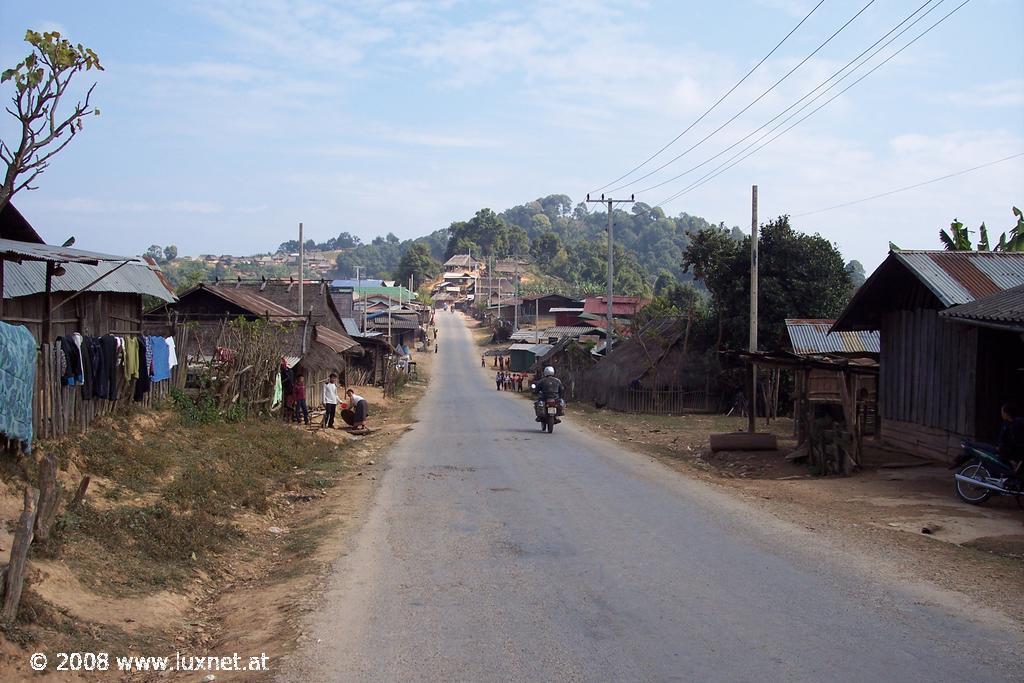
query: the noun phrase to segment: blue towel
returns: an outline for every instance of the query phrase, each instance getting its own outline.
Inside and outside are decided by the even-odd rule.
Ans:
[[[158,336],[149,337],[152,347],[152,360],[153,370],[151,381],[156,382],[169,379],[171,375],[169,363],[169,351],[165,338]]]
[[[36,340],[26,327],[0,322],[0,431],[9,438],[21,441],[24,452],[30,453],[33,439],[32,406],[37,353]]]

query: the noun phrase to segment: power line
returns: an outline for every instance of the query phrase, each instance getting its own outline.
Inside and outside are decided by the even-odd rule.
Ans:
[[[918,188],[965,174],[1024,156],[1024,151],[1000,159],[951,173],[940,177],[859,199],[812,211],[793,215],[793,217],[801,217],[814,215],[854,205],[906,191]]]
[[[620,177],[592,191],[592,195],[599,192],[629,176],[647,164],[671,146],[716,108],[723,101],[733,92],[787,41],[826,0],[820,0],[781,41],[774,46],[764,57],[710,107],[680,133],[668,143],[641,163]]]
[[[651,176],[674,163],[704,143],[734,121],[767,95],[808,61],[844,30],[877,0],[870,0],[859,11],[795,66],[752,101],[717,128],[693,145],[657,168],[641,176],[612,189],[612,192],[619,191]]]
[[[712,171],[682,190],[655,205],[660,206],[681,196],[699,187],[732,168],[770,144],[817,112],[869,76],[875,71],[926,35],[971,0],[964,1],[921,33],[885,59],[851,84],[829,99],[764,143],[745,154],[749,150],[781,127],[794,116],[804,109],[807,105],[796,112],[770,131],[769,131]]]
[[[670,178],[638,191],[640,193],[648,192],[675,181],[691,173],[733,149],[766,128],[846,70],[921,11],[925,7],[936,0],[925,0],[927,1],[845,65],[785,109],[781,111],[768,121],[727,147],[696,165]],[[946,0],[938,0],[938,4],[934,5],[880,48],[830,86],[811,99],[806,105],[795,112],[794,116],[853,74],[883,49],[888,46],[924,18]],[[792,116],[784,120],[783,124],[792,118]]]

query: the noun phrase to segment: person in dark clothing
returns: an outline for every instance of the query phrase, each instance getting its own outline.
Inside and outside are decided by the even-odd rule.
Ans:
[[[536,387],[535,391],[539,396],[539,400],[535,403],[535,407],[538,421],[542,419],[545,399],[558,399],[559,403],[558,416],[564,415],[564,388],[562,382],[555,375],[554,367],[549,366],[544,368],[542,378],[536,382]]]
[[[1007,460],[1017,463],[1024,462],[1024,415],[1018,404],[1011,402],[1004,405],[1001,410],[1002,423],[999,434],[997,444],[998,453]]]
[[[366,429],[365,422],[368,416],[368,404],[365,398],[356,394],[352,388],[346,389],[346,402],[340,414],[342,418],[349,427],[360,430]]]
[[[296,377],[294,384],[293,394],[294,412],[293,421],[297,423],[302,419],[303,423],[308,426],[310,422],[306,398],[306,388],[304,379],[301,375]]]

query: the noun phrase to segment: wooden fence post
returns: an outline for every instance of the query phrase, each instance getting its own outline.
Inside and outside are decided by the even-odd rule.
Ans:
[[[39,468],[39,495],[35,525],[35,536],[40,540],[48,540],[50,530],[55,519],[60,498],[61,486],[57,478],[57,457],[52,453],[47,453],[41,460]]]
[[[24,508],[16,528],[10,554],[10,561],[4,570],[3,583],[3,600],[0,609],[0,619],[8,623],[13,621],[17,613],[23,587],[28,551],[33,539],[33,528],[37,511],[38,491],[27,485],[24,495]]]

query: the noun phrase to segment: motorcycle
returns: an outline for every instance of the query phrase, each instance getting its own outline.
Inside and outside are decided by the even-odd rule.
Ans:
[[[547,398],[541,397],[535,403],[536,421],[540,423],[542,432],[553,433],[554,425],[560,423],[559,416],[564,414],[561,400],[557,398]],[[531,388],[536,394],[537,390],[537,384],[531,384]]]
[[[952,466],[959,469],[954,475],[956,495],[966,503],[977,505],[984,503],[994,494],[1014,497],[1020,506],[1024,489],[1024,463],[1014,464],[1004,458],[989,446],[962,441],[962,454],[957,457]]]

